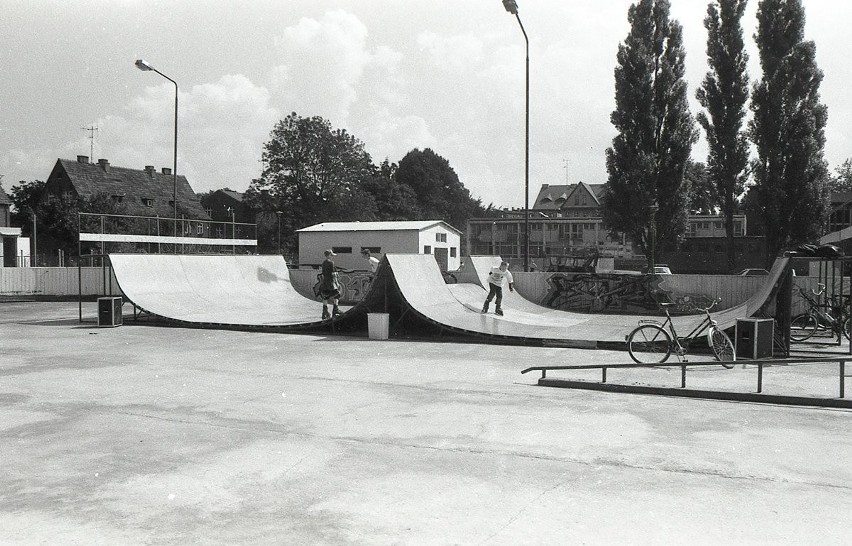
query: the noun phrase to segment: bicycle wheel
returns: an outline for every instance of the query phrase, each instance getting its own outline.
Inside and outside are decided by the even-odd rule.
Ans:
[[[815,334],[819,326],[817,318],[812,314],[808,313],[804,313],[796,316],[791,320],[790,333],[791,340],[796,341],[803,341],[808,339]]]
[[[848,340],[852,339],[851,337],[850,339],[850,317],[847,316],[843,322],[842,326],[843,330],[843,333],[847,339]]]
[[[671,351],[671,340],[670,336],[664,329],[659,326],[651,324],[645,324],[637,327],[627,336],[628,351],[632,359],[637,363],[661,363],[666,361],[670,355]]]
[[[719,360],[725,368],[730,369],[735,366],[731,363],[736,360],[736,356],[734,346],[728,335],[722,330],[715,326],[711,326],[708,331],[707,335],[708,343],[714,354],[717,360]]]

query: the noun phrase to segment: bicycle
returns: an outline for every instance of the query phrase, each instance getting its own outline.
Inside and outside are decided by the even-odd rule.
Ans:
[[[807,311],[797,315],[791,319],[790,328],[790,337],[792,341],[805,341],[819,332],[829,331],[840,340],[842,334],[850,340],[850,317],[849,302],[841,302],[836,299],[831,303],[821,304],[805,291],[805,289],[800,287],[799,291],[801,295],[808,303],[809,307]],[[819,291],[809,290],[817,299],[825,293],[825,284],[818,283]]]
[[[688,362],[685,356],[691,342],[706,332],[708,344],[715,357],[725,368],[730,369],[735,366],[729,363],[736,361],[734,345],[726,333],[718,327],[717,323],[711,316],[709,311],[722,300],[716,299],[709,307],[701,309],[705,314],[705,318],[685,337],[678,336],[668,308],[675,304],[663,303],[659,307],[665,312],[666,320],[661,323],[657,320],[640,320],[638,326],[626,336],[628,351],[632,359],[638,363],[663,363],[674,352],[680,362]]]

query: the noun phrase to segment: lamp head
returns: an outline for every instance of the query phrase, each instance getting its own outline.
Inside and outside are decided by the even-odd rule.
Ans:
[[[143,59],[139,59],[135,61],[135,64],[137,68],[143,71],[149,71],[154,70],[152,66],[146,61]]]
[[[518,6],[516,0],[502,0],[504,6],[506,11],[514,15],[518,15]]]

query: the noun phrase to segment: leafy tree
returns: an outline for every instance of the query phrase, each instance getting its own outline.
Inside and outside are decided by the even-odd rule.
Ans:
[[[831,191],[836,192],[852,192],[852,158],[847,158],[840,167],[836,168],[836,177],[831,178]]]
[[[738,197],[743,193],[748,171],[748,140],[743,128],[748,97],[747,55],[744,49],[742,28],[740,22],[746,8],[747,0],[716,0],[708,5],[704,26],[708,30],[707,57],[710,68],[697,92],[697,99],[707,112],[700,112],[697,117],[699,124],[703,127],[709,144],[708,167],[709,175],[720,198],[720,206],[725,218],[728,270],[732,273],[736,266],[733,218]]]
[[[389,162],[386,158],[374,174],[364,181],[364,189],[372,195],[376,203],[378,220],[387,221],[409,220],[421,218],[422,214],[418,202],[418,197],[414,190],[406,184],[399,183],[396,178],[398,166]]]
[[[758,157],[753,163],[755,184],[750,191],[756,192],[755,202],[762,216],[767,240],[767,265],[784,247],[815,239],[827,210],[827,167],[824,157],[824,130],[827,120],[827,108],[820,102],[819,87],[824,75],[815,62],[815,43],[804,40],[805,13],[800,0],[762,0],[758,7],[758,30],[756,36],[763,77],[752,89],[752,108],[754,115],[749,127]]]
[[[484,210],[479,200],[471,197],[470,193],[459,180],[448,161],[427,147],[423,150],[415,149],[411,151],[400,161],[394,177],[398,185],[410,188],[416,197],[419,210],[419,219],[429,219],[444,220],[458,229],[464,229],[468,219],[482,214]],[[403,193],[408,190],[400,189]]]
[[[715,214],[719,200],[716,186],[712,182],[705,164],[688,160],[684,175],[690,189],[689,208],[690,212],[696,214]]]
[[[375,214],[375,203],[371,202],[372,197],[360,187],[361,183],[374,172],[374,166],[362,142],[342,129],[334,129],[329,122],[320,117],[304,118],[293,112],[275,126],[262,154],[263,170],[260,178],[252,181],[246,196],[248,204],[258,210],[282,210],[282,232],[287,234],[285,246],[290,252],[296,247],[295,230],[324,221],[359,219],[371,219]]]
[[[685,232],[688,220],[689,188],[684,172],[693,145],[697,139],[695,124],[688,108],[682,28],[678,22],[669,19],[669,0],[641,0],[629,7],[628,18],[631,29],[624,43],[619,46],[615,76],[616,109],[610,117],[618,132],[606,154],[609,187],[603,198],[602,217],[609,230],[625,233],[648,257],[649,265],[655,257],[650,255],[652,236],[663,242],[675,243]],[[661,245],[653,247],[654,255]]]

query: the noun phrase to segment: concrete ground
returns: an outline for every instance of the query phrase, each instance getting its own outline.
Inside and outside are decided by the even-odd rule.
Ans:
[[[627,362],[626,353],[562,349],[188,329],[134,324],[109,329],[77,321],[77,303],[6,303],[0,306],[0,543],[19,544],[661,544],[847,544],[852,542],[852,415],[851,411],[544,388],[519,370],[536,363]],[[766,370],[766,389],[836,392],[837,373],[809,365]],[[701,386],[754,389],[754,371],[718,367],[694,376]],[[609,373],[609,380],[678,385],[680,373],[656,370]],[[94,321],[95,303],[87,303],[84,315]]]

